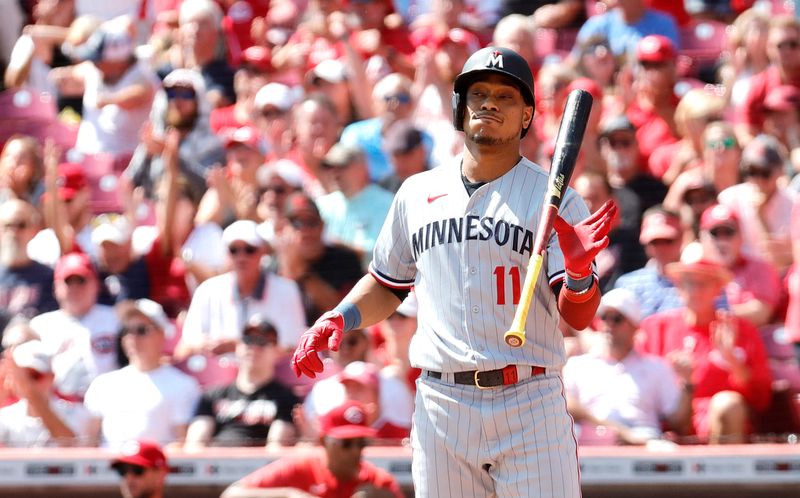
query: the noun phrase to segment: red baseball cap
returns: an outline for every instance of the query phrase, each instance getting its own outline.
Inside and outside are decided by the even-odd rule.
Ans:
[[[729,226],[738,230],[739,223],[738,216],[727,206],[719,204],[716,204],[703,211],[700,222],[700,229],[704,230],[708,230],[715,227],[723,225]]]
[[[568,93],[576,89],[581,89],[587,91],[597,103],[601,103],[603,98],[603,91],[600,85],[594,80],[586,77],[582,77],[574,80],[568,85],[567,90]]]
[[[340,382],[352,381],[367,386],[378,388],[380,385],[380,380],[378,368],[375,364],[362,361],[353,361],[348,364],[339,375]]]
[[[666,239],[673,240],[679,238],[682,232],[679,218],[663,212],[655,212],[646,216],[643,221],[640,236],[640,243],[646,245],[654,240],[661,239]]]
[[[641,62],[659,62],[672,61],[676,59],[677,55],[674,45],[670,39],[661,35],[649,35],[642,38],[637,45],[636,54],[637,60]]]
[[[272,72],[274,68],[271,62],[271,50],[265,46],[253,46],[249,47],[242,52],[242,64],[249,66],[259,71],[265,72]]]
[[[68,162],[59,164],[57,169],[58,177],[57,181],[59,198],[63,200],[71,200],[81,190],[86,187],[88,183],[81,164]]]
[[[135,440],[124,443],[120,450],[120,454],[112,461],[111,466],[113,468],[121,464],[128,464],[137,465],[145,468],[160,469],[168,470],[169,468],[167,460],[160,446],[156,442],[141,440]]]
[[[259,150],[259,146],[260,138],[258,130],[254,127],[250,126],[245,126],[232,130],[225,135],[224,141],[226,149],[236,144],[243,144],[255,150]]]
[[[363,404],[354,400],[346,400],[344,403],[332,409],[319,417],[320,431],[321,435],[341,439],[346,439],[366,437],[374,437],[377,431],[367,425],[367,414]]]
[[[62,256],[58,261],[55,267],[54,274],[54,280],[63,281],[72,276],[80,276],[86,278],[94,278],[96,275],[93,264],[87,254],[74,252]]]
[[[464,47],[471,53],[476,51],[481,48],[480,39],[473,33],[461,28],[452,28],[439,38],[436,43],[437,49],[448,43],[450,43]]]

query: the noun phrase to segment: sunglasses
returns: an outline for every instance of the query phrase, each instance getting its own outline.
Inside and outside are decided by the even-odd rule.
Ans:
[[[607,142],[611,148],[629,148],[634,145],[634,141],[631,139],[622,139],[616,138],[618,139],[607,138]]]
[[[409,104],[411,101],[411,95],[407,93],[398,93],[400,94],[388,95],[384,96],[383,99],[386,103],[391,103],[396,102],[400,104]]]
[[[143,475],[146,470],[144,467],[138,465],[128,464],[120,464],[113,467],[120,477],[124,477],[128,474],[131,473],[138,477]]]
[[[243,246],[238,247],[232,246],[228,248],[229,255],[235,256],[239,254],[254,255],[258,249],[256,247],[248,245]]]
[[[777,44],[777,48],[781,50],[792,49],[792,50],[800,48],[800,41],[796,40],[787,40]]]
[[[736,235],[737,231],[733,228],[724,226],[719,226],[721,227],[716,227],[709,230],[710,235],[715,239],[722,238],[731,238]]]
[[[365,448],[368,444],[366,439],[362,438],[358,438],[338,439],[328,437],[328,441],[334,445],[346,450],[354,448],[361,449]]]
[[[296,229],[309,228],[315,228],[321,226],[321,221],[314,219],[307,219],[293,218],[289,220],[292,227]]]
[[[754,178],[767,179],[771,178],[773,174],[773,170],[769,169],[755,168],[752,168],[745,170],[744,175],[747,178]]]
[[[25,371],[29,379],[35,382],[37,382],[41,380],[45,377],[45,374],[31,368],[26,368]]]
[[[617,325],[621,324],[625,321],[625,317],[618,313],[606,313],[600,316],[600,320],[606,323],[613,325]]]
[[[736,139],[731,136],[716,140],[710,140],[706,141],[706,147],[713,150],[730,150],[734,149],[737,145]]]
[[[247,334],[242,337],[243,344],[250,346],[264,347],[269,346],[273,346],[277,344],[277,340],[273,337],[267,335],[261,334]]]
[[[176,87],[166,88],[165,91],[168,100],[174,100],[178,99],[187,100],[193,100],[196,98],[196,94],[193,89]]]
[[[81,286],[85,285],[89,281],[84,277],[76,275],[68,277],[63,282],[68,286],[76,285]]]
[[[274,108],[268,108],[270,109],[265,109],[261,111],[261,116],[270,119],[281,117],[287,114],[286,112],[280,109]]]
[[[710,203],[714,200],[712,196],[703,194],[697,195],[686,195],[684,201],[687,205],[692,206]]]
[[[663,68],[667,66],[666,62],[641,61],[640,64],[644,69],[659,69]]]
[[[152,327],[144,324],[141,324],[136,326],[125,326],[121,327],[119,334],[123,336],[130,334],[141,337],[145,336],[151,331]]]
[[[12,221],[12,222],[3,223],[3,227],[8,230],[15,230],[19,231],[24,230],[30,226],[32,226],[28,222],[24,221],[15,221],[17,222]]]
[[[260,194],[262,195],[267,192],[271,192],[277,195],[284,195],[288,193],[288,189],[286,187],[280,186],[268,186],[266,187],[265,187],[260,190]]]
[[[650,245],[657,246],[662,246],[674,244],[679,239],[666,239],[663,238],[659,239],[655,239],[651,240],[648,244]]]

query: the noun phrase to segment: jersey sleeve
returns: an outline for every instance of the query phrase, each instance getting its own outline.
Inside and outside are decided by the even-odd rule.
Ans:
[[[546,248],[546,269],[548,281],[551,286],[563,279],[565,274],[563,253],[559,244],[555,230],[553,230],[550,235]],[[589,210],[582,198],[573,189],[568,188],[558,214],[571,225],[575,225],[589,216]],[[594,274],[596,274],[596,269],[594,262],[592,266]]]
[[[416,274],[416,265],[408,235],[406,206],[403,200],[407,192],[407,182],[399,190],[392,203],[376,242],[373,254],[373,259],[369,266],[369,272],[382,284],[392,289],[407,290],[413,286]]]

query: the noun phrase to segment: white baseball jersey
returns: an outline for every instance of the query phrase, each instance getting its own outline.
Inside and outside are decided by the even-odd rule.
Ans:
[[[510,348],[502,338],[512,323],[534,242],[548,183],[548,173],[541,167],[524,158],[508,173],[482,186],[470,198],[462,182],[459,157],[450,163],[409,178],[398,192],[376,245],[370,271],[384,285],[395,288],[414,288],[419,301],[418,330],[412,340],[410,360],[415,367],[437,371],[489,370],[515,364],[560,368],[566,360],[562,335],[558,328],[557,298],[549,285],[564,277],[563,257],[554,231],[546,246],[542,274],[538,279],[526,326],[527,341],[522,348]],[[588,216],[588,207],[574,190],[566,189],[559,214],[573,225]]]

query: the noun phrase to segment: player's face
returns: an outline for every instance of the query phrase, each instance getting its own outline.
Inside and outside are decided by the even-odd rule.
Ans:
[[[501,75],[493,74],[471,84],[466,93],[466,107],[464,128],[467,140],[482,145],[503,145],[520,141],[522,129],[530,123],[533,113],[533,107],[526,104],[520,91],[510,78]]]

